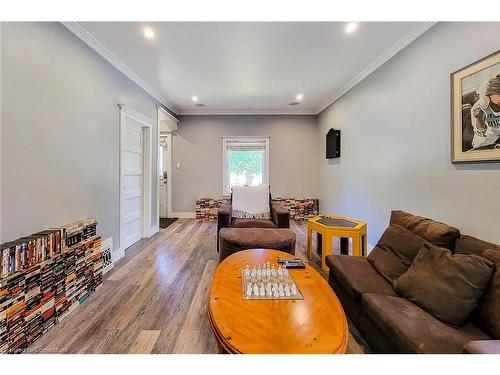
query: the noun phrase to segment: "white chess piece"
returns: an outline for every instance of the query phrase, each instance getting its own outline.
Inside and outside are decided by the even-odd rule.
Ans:
[[[247,284],[247,288],[246,293],[247,296],[251,296],[252,294],[252,288],[251,284]]]
[[[265,295],[265,289],[263,284],[261,284],[259,291],[260,295],[263,296]]]
[[[261,266],[259,265],[258,265],[256,273],[257,277],[260,277],[262,274]]]
[[[254,296],[259,296],[259,289],[256,283],[255,282],[253,288]]]
[[[279,297],[279,293],[276,289],[273,293],[273,297]]]
[[[287,277],[289,276],[289,272],[288,269],[284,268],[283,271],[283,276]]]
[[[282,297],[284,296],[284,291],[282,290],[279,291],[279,296]]]
[[[290,297],[290,288],[289,290],[288,285],[284,290],[284,292],[285,296]]]
[[[296,284],[294,283],[292,283],[291,288],[291,294],[293,295],[297,295],[297,291]]]
[[[250,272],[249,265],[246,265],[244,273],[246,277],[250,276]]]
[[[251,272],[251,276],[253,279],[256,275],[256,271],[257,273],[255,266],[254,266]]]
[[[276,276],[276,272],[274,264],[272,264],[271,269],[271,276],[274,277]]]

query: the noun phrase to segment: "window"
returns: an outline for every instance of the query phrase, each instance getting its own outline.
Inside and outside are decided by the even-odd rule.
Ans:
[[[223,138],[223,194],[228,196],[231,192],[231,187],[236,185],[241,186],[256,186],[269,183],[269,137],[262,138],[239,137],[237,138]]]

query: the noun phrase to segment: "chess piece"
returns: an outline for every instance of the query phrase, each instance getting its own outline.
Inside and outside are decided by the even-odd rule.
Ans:
[[[289,274],[289,273],[288,269],[284,268],[283,271],[283,276],[287,278],[288,278]]]
[[[260,277],[262,274],[262,270],[260,265],[258,265],[256,273],[257,277]]]
[[[255,282],[253,288],[254,296],[259,296],[259,289],[256,283]]]
[[[284,296],[284,291],[282,290],[279,291],[279,296],[282,297]]]
[[[262,283],[259,289],[259,292],[261,296],[264,296],[266,294],[265,289],[263,284]]]
[[[290,297],[291,294],[290,289],[288,286],[289,285],[287,285],[284,290],[284,292],[285,296]]]
[[[295,283],[292,283],[291,286],[291,294],[295,296],[296,294],[297,296],[297,288]]]
[[[253,279],[256,275],[256,267],[254,266],[251,272],[251,276]]]
[[[273,297],[275,297],[275,298],[279,297],[279,293],[276,289],[273,293]]]
[[[248,284],[247,285],[246,295],[250,297],[252,294],[252,287],[250,283]]]
[[[276,276],[276,272],[274,264],[272,264],[271,269],[271,276],[274,277]]]
[[[283,271],[281,266],[280,265],[277,272],[278,276],[283,276]]]
[[[250,276],[250,270],[249,265],[246,265],[244,273],[246,277]]]

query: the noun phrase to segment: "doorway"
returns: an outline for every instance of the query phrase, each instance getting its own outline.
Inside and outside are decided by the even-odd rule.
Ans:
[[[159,130],[158,139],[158,174],[158,208],[160,228],[165,228],[177,219],[173,213],[172,204],[172,149],[174,133],[177,129],[178,120],[162,108],[158,108],[158,126]]]

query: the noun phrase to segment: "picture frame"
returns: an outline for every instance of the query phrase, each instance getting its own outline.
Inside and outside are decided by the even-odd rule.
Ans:
[[[500,162],[500,50],[474,63],[455,72],[450,75],[451,87],[451,159],[452,163]]]

